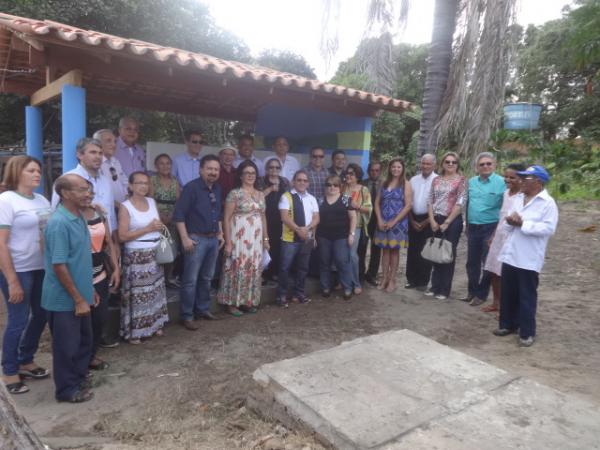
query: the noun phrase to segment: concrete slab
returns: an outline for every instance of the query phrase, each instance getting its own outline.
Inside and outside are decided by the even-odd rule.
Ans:
[[[341,449],[504,449],[581,449],[600,448],[600,408],[529,380],[522,379],[507,372],[407,330],[394,331],[346,342],[337,347],[262,366],[253,374],[256,385],[248,400],[251,407],[290,426],[315,432],[323,442]]]

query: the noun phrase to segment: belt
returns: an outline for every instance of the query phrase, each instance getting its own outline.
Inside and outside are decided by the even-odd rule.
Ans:
[[[189,236],[192,238],[213,238],[217,237],[218,233],[189,233]]]
[[[473,228],[480,228],[485,227],[496,226],[498,222],[491,222],[493,223],[481,224],[474,224],[470,223],[469,222],[468,227]]]

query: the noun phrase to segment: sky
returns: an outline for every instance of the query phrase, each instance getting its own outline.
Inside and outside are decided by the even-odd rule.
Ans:
[[[351,57],[354,53],[363,36],[367,7],[367,0],[338,0],[343,8],[339,17],[339,49],[334,59],[328,64],[320,51],[323,4],[323,0],[197,0],[207,5],[218,26],[232,32],[247,44],[253,56],[258,56],[262,50],[269,49],[288,50],[303,56],[315,71],[319,79],[326,81],[334,75],[339,63]],[[395,37],[395,42],[407,42],[416,44],[429,42],[431,35],[434,0],[413,0],[406,29]],[[570,0],[519,0],[517,21],[524,25],[531,23],[537,25],[561,17],[561,10]]]

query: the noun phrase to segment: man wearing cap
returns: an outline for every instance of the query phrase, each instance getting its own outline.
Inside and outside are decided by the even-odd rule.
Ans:
[[[501,302],[499,328],[493,332],[497,336],[504,336],[519,332],[521,347],[529,347],[534,343],[536,331],[537,290],[540,272],[543,266],[548,239],[555,233],[558,221],[558,209],[554,200],[544,187],[551,177],[542,166],[535,165],[517,173],[522,181],[520,197],[516,202],[515,210],[509,213],[503,226],[508,227],[509,234],[500,254],[499,260],[503,262],[501,276]]]
[[[188,183],[198,178],[200,171],[200,153],[203,147],[202,132],[195,130],[188,130],[185,135],[186,152],[179,154],[174,158],[172,166],[172,173],[177,179],[182,188]]]
[[[468,282],[468,294],[460,300],[469,302],[473,306],[479,306],[487,300],[491,281],[489,274],[482,270],[487,256],[490,241],[497,226],[506,186],[503,178],[495,173],[496,165],[495,156],[489,152],[482,152],[477,156],[475,166],[477,175],[468,180],[468,204],[466,221],[467,238],[468,238],[466,267]]]

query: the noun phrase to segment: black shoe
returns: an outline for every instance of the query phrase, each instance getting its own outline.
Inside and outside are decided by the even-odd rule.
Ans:
[[[352,292],[344,292],[343,297],[344,300],[350,300],[352,296]]]
[[[468,294],[467,296],[461,297],[459,299],[460,301],[467,302],[471,302],[471,301],[474,297],[474,295],[472,294]]]
[[[535,338],[532,336],[530,336],[526,338],[520,338],[519,345],[521,347],[529,347],[533,345],[535,341]]]
[[[99,346],[103,348],[115,348],[119,346],[120,345],[118,341],[113,341],[115,342],[100,342]]]
[[[406,283],[404,286],[405,289],[413,289],[417,287],[416,285],[410,283]]]
[[[328,290],[323,290],[321,294],[323,298],[329,298],[331,296],[331,292]]]
[[[374,278],[369,275],[366,275],[365,277],[365,281],[372,286],[376,287],[377,286],[377,282]]]
[[[212,312],[204,312],[206,313],[199,314],[197,317],[198,319],[209,320],[219,320],[219,318],[211,313]]]
[[[494,329],[493,334],[496,336],[502,337],[505,336],[512,334],[514,334],[518,331],[515,329],[500,328],[495,330]]]

